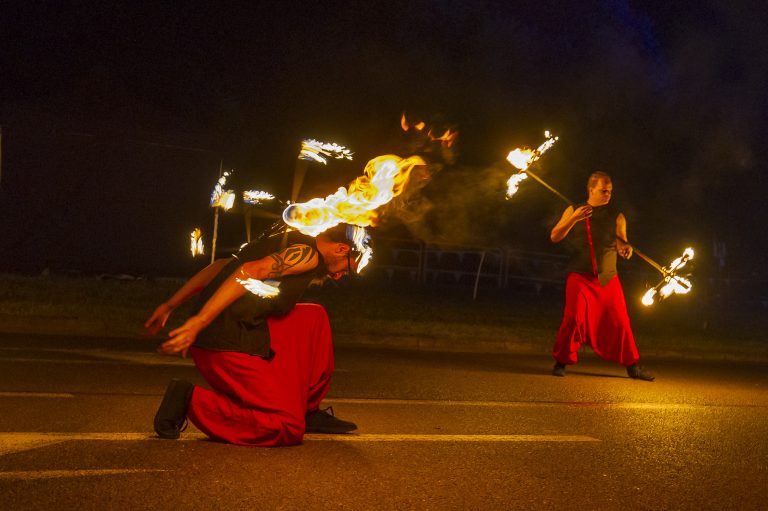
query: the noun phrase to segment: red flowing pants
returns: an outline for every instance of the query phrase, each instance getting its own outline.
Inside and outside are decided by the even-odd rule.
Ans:
[[[194,425],[212,439],[240,445],[261,446],[279,446],[299,444],[302,440],[305,430],[305,414],[318,408],[329,389],[334,365],[330,327],[327,315],[322,306],[313,304],[298,304],[286,316],[268,319],[272,350],[276,354],[269,360],[243,353],[216,351],[193,347],[190,351],[197,368],[211,389],[195,386],[188,411],[188,417]]]
[[[618,276],[613,277],[605,287],[601,287],[596,276],[590,274],[570,273],[566,282],[564,315],[553,350],[553,356],[558,363],[565,365],[576,364],[578,349],[585,344],[589,345],[597,355],[607,360],[617,362],[624,366],[632,365],[639,360],[639,355],[631,328],[624,295]]]

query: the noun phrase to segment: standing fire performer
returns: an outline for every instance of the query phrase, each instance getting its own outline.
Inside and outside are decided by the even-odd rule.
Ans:
[[[334,365],[330,327],[324,308],[317,304],[297,304],[308,285],[330,278],[337,280],[347,273],[356,272],[358,265],[356,245],[351,241],[357,227],[341,224],[314,237],[295,232],[290,233],[287,248],[281,249],[282,234],[245,245],[233,258],[217,260],[196,274],[166,302],[158,307],[143,326],[153,335],[163,327],[172,311],[199,293],[199,302],[192,315],[182,326],[170,332],[169,337],[157,350],[165,354],[190,353],[197,368],[211,389],[207,389],[182,380],[171,380],[155,417],[154,429],[161,438],[177,439],[188,419],[213,440],[252,446],[281,446],[301,443],[305,432],[344,433],[357,429],[355,424],[339,419],[318,407],[329,389]],[[258,282],[273,292],[260,296],[248,292],[242,282]]]
[[[555,364],[551,374],[564,377],[566,366],[577,363],[577,350],[586,343],[602,358],[619,363],[625,367],[630,378],[652,381],[656,378],[638,366],[639,355],[631,328],[624,295],[617,272],[617,254],[626,259],[632,257],[633,247],[626,242],[626,218],[610,202],[613,187],[610,176],[602,172],[594,172],[589,178],[587,185],[588,199],[586,204],[567,207],[559,221],[551,231],[551,242],[558,243],[567,237],[573,250],[568,266],[568,275],[566,283],[564,313],[553,350]]]

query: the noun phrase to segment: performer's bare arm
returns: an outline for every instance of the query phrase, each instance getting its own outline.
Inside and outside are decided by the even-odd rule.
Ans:
[[[209,324],[228,306],[248,291],[237,281],[252,278],[257,280],[272,279],[290,275],[304,273],[315,269],[319,262],[317,253],[306,245],[293,245],[278,253],[275,253],[256,261],[245,263],[228,278],[222,284],[202,308],[198,314],[189,318],[182,326],[170,332],[170,339],[159,347],[159,351],[168,354],[181,352],[182,356],[186,356],[188,349],[193,343],[199,332]]]
[[[569,206],[563,213],[559,221],[552,230],[550,236],[552,243],[558,243],[563,240],[577,223],[591,216],[592,212],[592,206],[588,205],[584,205],[576,208]]]
[[[633,247],[628,243],[627,232],[627,225],[626,220],[623,214],[619,213],[616,219],[616,223],[617,251],[620,256],[628,260],[633,254]]]
[[[144,327],[149,334],[155,335],[166,323],[170,315],[174,310],[194,296],[198,294],[210,283],[226,264],[230,262],[231,258],[216,260],[201,270],[191,278],[165,302],[156,308],[148,320],[145,322]]]

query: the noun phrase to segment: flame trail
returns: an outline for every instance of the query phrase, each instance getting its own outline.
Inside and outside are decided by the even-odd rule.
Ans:
[[[347,148],[334,143],[326,143],[311,139],[306,139],[302,141],[302,146],[298,158],[303,160],[314,161],[327,165],[327,157],[338,159],[347,159],[352,160],[353,153]]]
[[[200,255],[204,255],[204,247],[202,237],[202,233],[199,228],[195,228],[190,235],[190,244],[191,252],[193,257]]]
[[[252,190],[247,191],[243,192],[243,201],[248,204],[255,205],[261,204],[263,202],[270,201],[276,198],[270,193],[264,191]]]
[[[303,203],[293,203],[283,211],[283,219],[286,224],[308,235],[315,236],[324,231],[341,223],[347,223],[360,226],[372,226],[379,219],[375,209],[387,203],[402,192],[414,167],[426,164],[420,157],[414,156],[404,159],[394,155],[383,155],[370,160],[366,166],[363,175],[350,184],[348,190],[342,187],[335,193],[324,198],[315,198]]]
[[[511,176],[507,183],[507,198],[512,197],[518,190],[519,184],[528,177],[527,169],[536,161],[558,141],[559,137],[552,135],[549,131],[545,131],[546,140],[536,150],[518,148],[510,152],[507,157],[507,161],[519,170],[519,171]]]

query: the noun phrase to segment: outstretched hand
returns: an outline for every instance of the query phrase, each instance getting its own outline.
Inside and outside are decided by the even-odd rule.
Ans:
[[[169,317],[173,310],[170,306],[164,303],[157,307],[148,320],[144,323],[144,327],[148,334],[155,335],[164,327]]]
[[[201,330],[206,326],[206,322],[197,316],[192,316],[181,326],[173,330],[169,334],[170,338],[158,347],[158,352],[166,354],[172,354],[181,353],[182,357],[186,357],[189,348],[195,341],[196,337]]]

